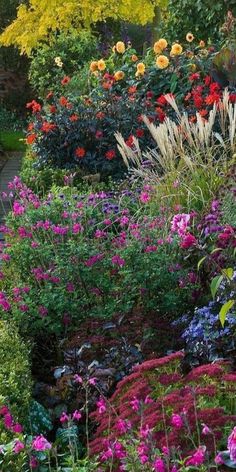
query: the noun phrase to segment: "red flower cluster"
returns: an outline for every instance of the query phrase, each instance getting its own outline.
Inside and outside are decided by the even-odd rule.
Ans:
[[[103,448],[101,437],[112,441],[126,432],[116,430],[117,414],[120,420],[130,422],[133,432],[140,428],[140,413],[142,417],[142,429],[149,428],[155,428],[155,435],[156,446],[160,449],[164,447],[180,447],[184,456],[191,455],[191,448],[186,428],[187,427],[192,436],[197,438],[197,430],[201,430],[201,425],[205,423],[213,434],[209,436],[201,434],[201,444],[207,446],[208,451],[214,453],[214,438],[219,439],[222,435],[222,427],[235,421],[236,417],[226,413],[221,406],[221,397],[225,391],[221,384],[221,380],[228,367],[228,363],[209,364],[194,369],[186,376],[181,375],[180,366],[183,355],[182,351],[159,359],[153,359],[135,367],[135,372],[125,378],[118,384],[117,389],[111,399],[111,407],[101,416],[98,411],[90,415],[99,424],[94,437],[90,444],[92,454],[100,453]],[[178,425],[173,419],[178,419]]]

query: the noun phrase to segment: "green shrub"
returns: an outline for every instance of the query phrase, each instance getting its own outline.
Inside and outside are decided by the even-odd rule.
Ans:
[[[87,77],[88,77],[87,66],[85,71],[84,67],[96,53],[96,46],[97,42],[96,38],[87,32],[81,32],[80,37],[70,34],[66,35],[62,33],[58,35],[53,44],[43,44],[36,52],[31,62],[29,74],[29,79],[32,86],[38,96],[45,96],[49,90],[57,90],[62,88],[60,81],[67,75],[74,78],[71,86],[74,87],[83,93],[86,89]],[[61,59],[61,68],[55,61],[56,57]]]
[[[25,342],[20,337],[16,327],[8,322],[0,321],[0,357],[1,361],[0,366],[0,405],[6,404],[9,408],[15,420],[24,421],[27,416],[31,395],[31,380],[29,354],[29,348]]]
[[[170,0],[168,6],[168,18],[166,28],[168,35],[172,40],[183,40],[188,32],[191,31],[198,40],[206,40],[210,39],[211,41],[220,40],[220,35],[219,30],[223,23],[226,14],[229,9],[236,13],[235,0],[217,0],[213,3],[212,0],[197,0],[193,2],[192,0]]]

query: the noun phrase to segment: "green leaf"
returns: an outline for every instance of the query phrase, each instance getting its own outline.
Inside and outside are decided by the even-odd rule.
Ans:
[[[211,282],[210,289],[211,287],[211,292],[213,299],[214,299],[218,289],[223,279],[223,275],[219,275],[215,277],[214,277]]]
[[[233,268],[226,268],[228,269],[223,269],[222,272],[227,278],[231,280],[233,276],[234,272]]]
[[[222,325],[223,327],[226,319],[227,314],[231,308],[232,308],[235,303],[235,300],[228,300],[221,308],[219,315],[219,316],[220,321]]]
[[[207,257],[208,256],[204,256],[204,257],[200,259],[197,265],[197,268],[199,271],[200,267]]]

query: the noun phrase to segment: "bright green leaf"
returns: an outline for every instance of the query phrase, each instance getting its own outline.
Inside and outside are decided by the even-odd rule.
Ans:
[[[211,282],[211,285],[210,285],[212,297],[215,298],[215,296],[220,285],[223,279],[223,275],[219,275],[215,277],[214,277]]]
[[[219,318],[222,325],[223,327],[225,322],[227,314],[231,308],[232,308],[235,303],[235,300],[229,300],[222,306],[219,314]]]

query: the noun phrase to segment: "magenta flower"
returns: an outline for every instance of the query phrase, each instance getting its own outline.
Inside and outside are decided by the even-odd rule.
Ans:
[[[140,197],[140,201],[145,204],[146,203],[148,203],[151,199],[150,194],[147,192],[143,192],[145,191],[141,192]]]
[[[78,410],[75,410],[73,414],[73,420],[75,420],[79,421],[81,419],[82,415]]]
[[[11,429],[13,426],[13,418],[11,414],[9,413],[7,413],[4,417],[4,424],[6,428],[7,429]]]
[[[24,214],[25,210],[25,207],[18,202],[16,200],[13,205],[13,212],[14,216],[19,216],[23,214]]]
[[[142,439],[144,439],[148,438],[149,435],[150,437],[151,431],[151,430],[148,425],[146,425],[142,427],[141,426],[139,434]]]
[[[119,419],[116,423],[115,427],[120,434],[125,434],[130,428],[131,430],[131,422],[127,420]]]
[[[22,425],[19,424],[19,423],[15,423],[17,424],[13,425],[12,430],[13,432],[18,434],[22,433],[23,429]]]
[[[9,413],[9,410],[7,406],[5,405],[3,405],[0,409],[0,415],[3,416],[4,416]]]
[[[39,310],[38,308],[39,313],[42,318],[46,317],[48,313],[48,309],[47,308],[43,306],[39,306]]]
[[[69,416],[64,412],[63,412],[60,418],[60,422],[63,423],[70,421],[69,420]]]
[[[30,459],[30,467],[33,469],[37,468],[39,464],[37,460],[33,455]]]
[[[77,374],[75,374],[74,377],[74,381],[77,383],[81,383],[82,385],[83,381],[82,377]]]
[[[81,224],[79,223],[75,223],[73,226],[73,234],[77,234],[83,232],[83,228]]]
[[[131,400],[130,405],[132,409],[132,410],[137,412],[139,410],[140,406],[140,402],[135,396],[133,400]]]
[[[155,472],[165,472],[165,465],[164,461],[160,458],[156,458],[153,465]]]
[[[227,446],[230,454],[230,459],[235,462],[236,460],[236,427],[234,427],[233,430],[228,438],[228,442]]]
[[[114,265],[118,265],[119,267],[123,267],[125,264],[125,260],[118,255],[116,255],[112,257],[112,262]]]
[[[174,232],[178,233],[179,236],[183,236],[186,232],[188,228],[190,221],[191,216],[188,214],[183,213],[181,214],[176,214],[173,218],[171,224],[171,231]]]
[[[180,245],[182,249],[187,249],[191,247],[196,245],[197,244],[197,240],[194,235],[193,235],[190,233],[186,233],[183,237]]]
[[[204,446],[199,446],[199,447],[191,457],[187,460],[186,465],[195,466],[199,466],[203,464],[205,459],[205,455],[206,447]]]
[[[222,465],[224,462],[220,453],[218,453],[214,460],[217,465]]]
[[[207,426],[208,425],[203,424],[202,434],[204,435],[208,435],[212,433],[211,429]]]
[[[97,379],[95,378],[90,378],[88,381],[89,385],[95,386],[97,382]]]
[[[13,449],[16,454],[18,454],[23,450],[25,446],[21,441],[17,440],[16,439]]]
[[[104,414],[102,413],[106,412],[106,404],[105,400],[101,397],[97,403],[95,404],[97,405],[99,414]]]
[[[32,442],[32,449],[33,449],[37,451],[43,451],[51,449],[52,445],[46,440],[46,438],[42,435],[35,437],[33,441]]]
[[[181,429],[182,428],[184,424],[182,418],[179,414],[173,414],[171,418],[171,422],[172,426],[173,426],[177,429]]]

